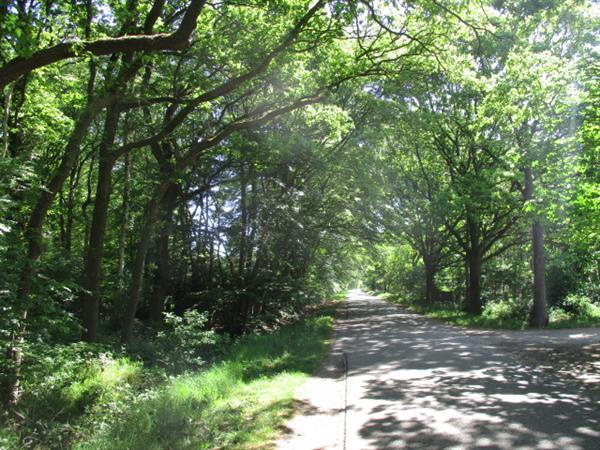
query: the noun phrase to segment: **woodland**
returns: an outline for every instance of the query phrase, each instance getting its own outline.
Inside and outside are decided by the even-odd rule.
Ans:
[[[518,328],[600,326],[600,81],[598,4],[576,0],[6,0],[0,3],[0,320],[1,448],[235,448],[269,439],[282,411],[290,410],[290,391],[327,350],[335,300],[355,286],[383,292],[419,311],[467,325]]]

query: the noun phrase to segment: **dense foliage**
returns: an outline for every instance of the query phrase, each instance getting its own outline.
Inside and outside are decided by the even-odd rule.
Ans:
[[[0,164],[0,342],[1,385],[5,401],[6,445],[68,446],[91,439],[115,439],[111,416],[144,421],[123,405],[176,394],[176,383],[166,391],[148,389],[168,376],[202,368],[226,355],[238,336],[272,330],[301,316],[309,307],[363,279],[371,288],[393,291],[403,299],[461,309],[480,317],[511,318],[545,327],[550,304],[553,318],[597,317],[600,300],[599,93],[597,55],[597,10],[586,1],[457,1],[309,0],[245,1],[122,0],[31,1],[9,0],[0,4],[0,78],[2,113]]]
[[[456,59],[441,69],[407,79],[395,78],[378,83],[381,121],[371,137],[371,146],[379,151],[383,161],[382,224],[388,234],[385,243],[375,249],[377,263],[368,270],[367,285],[399,294],[403,302],[424,302],[427,310],[461,310],[502,320],[510,316],[512,326],[545,326],[550,319],[575,324],[599,322],[597,231],[597,197],[597,100],[597,15],[584,3],[541,4],[497,2],[485,12],[485,30],[456,47]]]

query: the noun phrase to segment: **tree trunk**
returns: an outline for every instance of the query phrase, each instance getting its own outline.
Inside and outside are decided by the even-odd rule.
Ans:
[[[96,116],[108,103],[109,97],[93,99],[89,94],[86,105],[76,122],[67,144],[59,166],[52,176],[46,188],[42,190],[27,221],[24,236],[27,246],[27,250],[24,263],[20,270],[17,294],[19,301],[16,309],[20,320],[11,334],[11,343],[7,351],[7,356],[11,363],[5,379],[5,390],[8,403],[13,405],[18,402],[20,395],[20,373],[22,361],[22,350],[30,301],[30,295],[36,272],[36,265],[43,252],[43,227],[48,211],[52,205],[56,196],[62,189],[65,181],[76,162],[84,138],[90,125]],[[20,88],[20,98],[18,102],[18,107],[13,108],[17,114],[25,100],[25,93],[28,76],[23,76],[17,83]],[[12,137],[19,141],[22,129],[18,124],[18,114],[10,127],[17,130]],[[88,81],[88,93],[92,93],[95,82],[95,72],[90,74]],[[10,145],[14,145],[13,152],[20,146],[20,142],[13,141]]]
[[[69,184],[69,190],[66,203],[66,216],[64,249],[67,255],[71,255],[72,245],[72,239],[73,227],[75,216],[74,212],[75,204],[75,199],[81,175],[82,163],[74,167],[71,172]]]
[[[479,236],[479,229],[477,223],[471,217],[467,217],[467,227],[469,248],[466,254],[468,266],[468,272],[467,295],[466,302],[467,312],[475,314],[480,314],[482,310],[481,295],[481,287],[480,285],[483,260]]]
[[[60,165],[45,189],[41,193],[30,215],[25,232],[25,239],[27,243],[27,252],[20,274],[17,292],[19,300],[17,313],[20,319],[19,323],[12,332],[11,343],[7,351],[7,356],[11,363],[6,378],[6,385],[5,390],[9,404],[17,404],[20,394],[20,368],[22,360],[22,348],[28,313],[30,306],[30,294],[36,271],[36,265],[43,252],[43,226],[48,212],[56,196],[61,190],[65,181],[73,166],[79,153],[80,146],[93,119],[103,106],[106,100],[89,103],[77,122],[68,143]]]
[[[100,146],[98,179],[91,226],[84,265],[84,287],[82,319],[85,330],[84,339],[88,342],[96,342],[99,316],[99,306],[100,302],[99,293],[103,247],[106,231],[106,227],[109,203],[112,190],[112,174],[115,163],[114,159],[110,154],[110,150],[114,141],[119,118],[119,108],[115,104],[108,108],[102,142]]]
[[[249,235],[247,239],[247,246],[246,265],[245,274],[249,273],[252,267],[256,237],[257,225],[256,227],[258,209],[257,206],[257,198],[256,173],[254,164],[251,164],[249,168],[249,174],[252,197],[249,214],[246,228],[249,229]]]
[[[481,289],[480,285],[482,268],[482,259],[480,251],[477,249],[472,249],[468,256],[469,272],[467,298],[467,312],[475,314],[480,314],[482,310],[481,295]]]
[[[130,205],[131,199],[130,184],[132,160],[132,155],[130,151],[124,154],[123,181],[123,186],[122,190],[120,226],[118,241],[117,280],[116,292],[114,292],[111,314],[111,322],[118,328],[119,321],[123,315],[123,307],[127,293],[125,274],[125,265],[127,241],[129,235],[130,227],[129,223],[130,217]],[[130,113],[126,111],[124,119],[124,128],[122,141],[127,143],[130,130]]]
[[[20,381],[21,377],[22,357],[22,351],[24,343],[24,337],[28,312],[28,308],[24,308],[20,313],[19,322],[11,337],[11,343],[7,349],[6,355],[10,362],[6,370],[5,386],[3,386],[4,402],[8,405],[13,406],[17,404],[21,395],[21,386]]]
[[[469,296],[469,265],[468,258],[466,255],[463,262],[464,276],[465,287],[464,294],[464,302],[465,308],[466,310],[467,300]]]
[[[158,266],[155,275],[155,281],[149,309],[149,315],[151,320],[158,322],[162,321],[164,308],[165,299],[170,289],[170,274],[169,239],[172,231],[173,211],[175,208],[177,199],[178,187],[176,183],[171,183],[162,199],[159,209],[162,216],[161,230],[157,242],[157,258]]]
[[[6,87],[3,100],[3,114],[2,129],[3,131],[2,158],[6,158],[9,153],[9,145],[10,141],[9,134],[9,119],[11,103],[13,91],[14,84],[11,84]]]
[[[124,285],[125,253],[129,226],[130,188],[129,184],[131,165],[131,156],[128,152],[125,156],[122,201],[121,214],[121,227],[119,235],[118,254],[118,261],[117,276],[119,284],[120,291]]]
[[[426,259],[424,259],[425,275],[425,295],[426,303],[430,304],[434,302],[435,298],[435,278],[436,270],[435,265]]]
[[[239,256],[238,265],[238,288],[244,288],[245,270],[246,264],[245,264],[247,240],[248,209],[247,206],[247,184],[245,166],[245,162],[242,161],[239,174],[240,178],[240,218],[241,222],[240,233]]]
[[[530,326],[539,328],[546,327],[549,319],[547,309],[545,278],[545,264],[544,241],[544,235],[543,226],[539,221],[534,221],[532,228],[533,246],[534,297],[532,315],[530,321]]]
[[[169,241],[169,233],[165,231],[161,231],[156,241],[157,247],[157,268],[155,274],[152,295],[149,306],[149,318],[151,321],[158,322],[162,321],[165,299],[168,292],[170,281]]]
[[[106,226],[112,183],[112,171],[114,164],[109,160],[101,160],[99,166],[98,181],[89,238],[84,265],[84,293],[82,301],[82,316],[84,328],[84,339],[88,342],[94,342],[97,338],[97,332],[99,309],[99,289],[101,274],[102,253],[106,230]]]
[[[544,229],[539,217],[534,216],[532,227],[533,274],[533,304],[530,319],[530,326],[540,328],[548,326],[548,318],[546,294],[545,279],[545,262],[544,239]],[[533,199],[533,176],[531,167],[526,167],[524,171],[525,187],[523,197],[525,201]]]
[[[21,274],[19,293],[21,299],[28,297],[33,276],[35,272],[33,267],[42,254],[42,231],[48,210],[52,205],[57,194],[61,191],[65,181],[73,167],[78,156],[81,144],[92,121],[100,110],[105,106],[106,99],[93,102],[84,110],[73,131],[59,167],[46,187],[41,193],[30,215],[26,230],[26,239],[28,246],[25,264]]]
[[[21,112],[27,97],[26,92],[27,92],[28,82],[30,77],[25,76],[11,85],[9,103],[6,110],[7,139],[6,144],[11,157],[21,157],[25,160],[30,158],[31,154],[31,149],[27,150],[27,154],[23,154],[23,149],[24,131],[21,122],[22,117]]]
[[[133,328],[138,305],[141,296],[146,258],[149,245],[158,213],[160,201],[165,194],[170,182],[163,182],[156,190],[152,198],[147,206],[140,235],[140,240],[137,251],[132,270],[131,290],[122,323],[121,341],[124,343],[130,343],[133,336]]]

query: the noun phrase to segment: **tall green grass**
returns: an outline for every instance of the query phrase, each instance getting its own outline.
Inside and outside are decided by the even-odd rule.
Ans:
[[[139,353],[122,351],[109,344],[91,344],[77,343],[31,350],[40,357],[28,359],[29,364],[24,381],[25,393],[16,415],[0,415],[0,448],[13,449],[29,448],[84,449],[228,449],[260,447],[274,437],[282,423],[294,410],[293,392],[315,369],[328,350],[335,307],[317,308],[310,316],[269,333],[243,336],[232,344],[225,340],[214,349],[210,364],[199,369],[196,360],[186,362],[192,343],[181,349],[181,343],[157,352],[156,343],[147,342],[141,359]],[[165,357],[176,364],[156,364]],[[164,355],[164,351],[180,353]]]
[[[260,445],[274,436],[282,423],[293,411],[293,392],[317,366],[320,360],[328,350],[332,326],[333,309],[329,309],[269,334],[246,336],[235,343],[223,359],[204,371],[185,374],[168,380],[163,386],[148,390],[133,399],[124,411],[112,420],[100,424],[94,432],[77,443],[76,449],[141,449],[172,449],[247,448]]]

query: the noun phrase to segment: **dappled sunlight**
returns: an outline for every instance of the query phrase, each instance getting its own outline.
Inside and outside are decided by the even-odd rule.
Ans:
[[[575,449],[594,448],[597,437],[593,431],[600,428],[599,392],[574,377],[563,374],[549,362],[545,365],[526,357],[525,342],[543,348],[558,339],[566,346],[562,335],[570,335],[575,342],[598,340],[598,333],[565,331],[560,337],[533,332],[492,332],[466,330],[443,325],[361,293],[352,293],[338,324],[336,351],[345,353],[348,361],[347,429],[349,448],[422,448],[426,447],[511,448],[521,447],[553,449],[571,448]]]
[[[600,329],[543,330],[539,328],[600,327],[600,187],[597,168],[600,139],[600,79],[597,72],[599,8],[590,0],[358,0],[218,0],[5,0],[0,2],[0,357],[0,449],[267,449],[279,431],[287,432],[281,447],[291,450],[339,448],[587,448],[599,442]],[[362,286],[405,305],[411,312],[358,290],[346,290]]]

